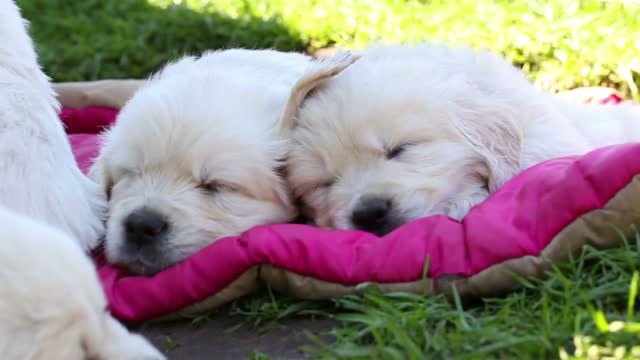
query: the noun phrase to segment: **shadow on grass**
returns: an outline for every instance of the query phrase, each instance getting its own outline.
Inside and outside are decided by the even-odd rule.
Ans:
[[[186,53],[198,53],[204,50],[234,47],[257,48],[272,48],[285,51],[305,50],[305,45],[299,35],[278,22],[246,17],[235,19],[216,12],[196,12],[184,6],[176,5],[163,9],[150,4],[145,0],[85,0],[79,1],[57,0],[16,0],[24,15],[31,23],[31,32],[37,47],[41,63],[47,72],[55,81],[90,80],[109,78],[141,78],[156,70],[164,63]]]

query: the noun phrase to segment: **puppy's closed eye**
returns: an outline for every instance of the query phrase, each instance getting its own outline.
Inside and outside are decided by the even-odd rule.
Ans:
[[[323,189],[327,189],[331,187],[336,183],[336,179],[334,178],[335,179],[330,179],[326,181],[322,182],[315,186],[314,190]]]
[[[388,160],[390,160],[396,158],[401,155],[406,151],[408,147],[412,145],[412,144],[407,143],[405,144],[400,144],[387,149],[385,155]]]
[[[205,193],[209,195],[215,195],[220,193],[224,191],[233,191],[234,189],[233,187],[218,181],[204,181],[197,186]]]

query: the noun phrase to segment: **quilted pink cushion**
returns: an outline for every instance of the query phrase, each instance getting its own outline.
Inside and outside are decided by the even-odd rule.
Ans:
[[[263,226],[252,229],[240,236],[222,239],[207,247],[185,261],[150,278],[130,276],[121,270],[98,261],[99,274],[109,299],[111,312],[122,320],[139,321],[171,313],[210,296],[223,288],[252,266],[265,263],[318,279],[349,285],[365,282],[406,282],[420,280],[425,260],[429,258],[428,277],[435,278],[447,274],[468,276],[508,259],[538,254],[554,236],[578,216],[601,207],[640,171],[640,144],[625,144],[599,149],[583,156],[566,157],[547,161],[521,173],[483,203],[476,206],[460,223],[445,216],[433,216],[406,224],[387,236],[381,237],[358,231],[326,231],[311,226],[290,224]],[[76,158],[85,172],[97,152],[97,132],[113,121],[117,111],[102,108],[65,109],[62,114]]]

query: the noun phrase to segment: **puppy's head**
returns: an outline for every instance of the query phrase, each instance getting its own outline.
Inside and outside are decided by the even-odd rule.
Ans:
[[[403,54],[367,54],[338,74],[328,66],[325,72],[328,76],[320,76],[321,70],[307,76],[315,81],[300,85],[301,92],[294,91],[288,107],[295,109],[284,122],[292,131],[293,143],[288,162],[288,179],[294,192],[303,201],[305,213],[323,228],[359,229],[382,235],[409,221],[432,214],[446,214],[459,220],[473,206],[484,199],[517,171],[519,166],[521,134],[514,122],[514,108],[503,99],[496,99],[470,76],[452,71],[446,62],[450,57],[430,59],[401,52]]]
[[[269,114],[260,103],[265,97],[263,93],[241,84],[232,75],[216,74],[215,82],[203,80],[202,72],[189,77],[189,69],[173,79],[170,74],[140,90],[121,112],[115,126],[105,135],[103,148],[91,172],[92,176],[102,183],[109,199],[109,213],[105,243],[106,256],[110,262],[124,266],[134,273],[152,274],[184,259],[220,238],[238,234],[256,225],[289,221],[296,215],[290,197],[277,171],[286,155],[286,144],[266,117],[273,116],[277,121],[280,114]]]

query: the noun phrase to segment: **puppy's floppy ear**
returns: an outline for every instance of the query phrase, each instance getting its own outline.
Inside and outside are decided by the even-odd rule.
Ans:
[[[322,81],[338,74],[359,59],[360,55],[355,55],[348,51],[344,51],[332,56],[314,60],[310,66],[300,79],[296,83],[292,89],[283,114],[281,118],[280,128],[283,133],[290,131],[295,127],[296,115],[298,110],[308,96]]]
[[[519,172],[521,163],[521,152],[523,140],[522,130],[516,121],[516,109],[480,97],[480,99],[465,99],[458,104],[463,110],[452,119],[455,129],[476,151],[480,155],[488,170],[488,190],[493,193],[512,177]]]

